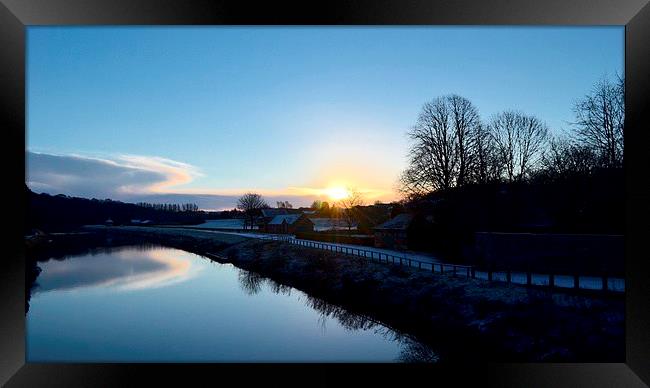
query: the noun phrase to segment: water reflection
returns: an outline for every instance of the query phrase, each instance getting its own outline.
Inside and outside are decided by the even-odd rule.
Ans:
[[[383,361],[436,362],[438,357],[431,349],[367,316],[353,313],[343,308],[252,272],[239,269],[231,264],[220,264],[192,253],[156,246],[94,249],[86,254],[38,261],[42,270],[38,277],[31,309],[27,315],[27,359],[31,362],[61,361],[66,362],[201,362],[209,361],[248,362],[326,362]]]
[[[348,331],[365,331],[370,330],[386,339],[400,344],[401,349],[396,361],[415,363],[435,363],[440,361],[438,354],[428,346],[417,341],[407,335],[401,334],[379,322],[361,314],[353,313],[337,305],[328,302],[323,299],[304,294],[305,305],[319,313],[318,324],[323,334],[327,331],[326,326],[328,319],[333,318],[344,328]],[[260,275],[256,273],[240,269],[238,275],[240,287],[249,295],[257,295],[267,286],[269,290],[276,294],[290,295],[292,288]]]
[[[41,272],[32,293],[46,292],[56,290],[73,290],[81,288],[102,288],[109,287],[119,290],[132,290],[146,288],[160,287],[188,280],[199,271],[199,267],[193,268],[191,257],[181,252],[158,247],[146,247],[137,249],[123,247],[94,250],[88,255],[59,258],[40,263]]]
[[[238,274],[238,278],[241,288],[245,291],[247,295],[254,295],[259,293],[262,289],[265,279],[256,273],[242,270],[240,270]]]

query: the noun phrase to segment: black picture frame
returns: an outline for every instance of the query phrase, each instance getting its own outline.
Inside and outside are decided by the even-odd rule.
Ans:
[[[15,212],[7,223],[3,277],[1,284],[0,357],[0,382],[9,386],[116,386],[131,383],[136,379],[145,382],[157,381],[186,385],[195,378],[202,378],[211,385],[225,383],[226,376],[245,386],[254,380],[275,385],[333,385],[356,382],[367,386],[375,383],[409,385],[417,380],[427,384],[437,383],[443,378],[452,378],[455,385],[470,382],[483,386],[570,387],[640,387],[650,384],[650,292],[647,254],[643,254],[645,232],[649,232],[650,207],[649,192],[644,183],[650,164],[646,148],[647,113],[650,109],[650,7],[647,0],[547,0],[447,1],[441,0],[324,2],[293,4],[209,1],[129,0],[0,0],[0,111],[3,134],[2,147],[8,166],[2,192],[6,206]],[[261,364],[43,364],[25,363],[24,260],[22,236],[25,204],[23,199],[25,150],[25,32],[28,25],[95,25],[105,25],[198,25],[225,24],[248,25],[353,25],[625,25],[626,124],[625,155],[627,229],[625,234],[626,266],[626,362],[618,364],[565,364],[543,363],[471,365]]]

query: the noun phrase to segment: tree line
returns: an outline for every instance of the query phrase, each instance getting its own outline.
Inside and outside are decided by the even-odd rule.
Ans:
[[[194,203],[174,204],[176,203],[154,203],[140,202],[136,204],[141,207],[162,211],[171,212],[199,212],[199,207]]]
[[[473,184],[528,181],[532,179],[559,179],[577,174],[588,174],[599,168],[619,168],[623,166],[624,88],[624,78],[618,77],[614,80],[603,78],[597,82],[589,93],[575,102],[573,108],[575,119],[570,125],[570,130],[562,134],[552,135],[546,123],[536,116],[515,110],[508,110],[495,114],[486,120],[482,119],[475,105],[466,98],[456,95],[444,95],[424,104],[415,124],[407,133],[412,143],[408,153],[409,162],[399,179],[399,189],[407,199],[413,199],[432,192]]]
[[[125,203],[120,201],[91,199],[59,195],[39,194],[32,192],[25,184],[24,189],[24,199],[27,204],[25,219],[25,233],[29,233],[33,229],[39,229],[45,231],[56,231],[73,230],[83,225],[96,224],[104,224],[109,217],[116,225],[129,224],[132,219],[150,220],[154,223],[173,224],[198,224],[205,221],[206,213],[195,209],[197,205],[189,204],[172,206],[172,204],[145,204]]]

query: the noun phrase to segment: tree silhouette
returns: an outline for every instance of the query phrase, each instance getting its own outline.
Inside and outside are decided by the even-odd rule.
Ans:
[[[407,134],[412,142],[409,155],[409,165],[400,178],[400,188],[406,195],[416,195],[463,185],[469,181],[474,162],[476,137],[480,128],[480,118],[477,110],[469,100],[457,95],[446,95],[424,104],[416,123]]]
[[[603,167],[621,167],[623,163],[623,147],[625,106],[624,101],[624,80],[620,76],[615,83],[605,77],[595,85],[590,93],[575,103],[574,110],[577,121],[573,124],[576,130],[576,137],[579,142],[593,149],[598,155],[600,163]]]
[[[350,231],[353,225],[354,227],[355,221],[358,221],[358,210],[357,208],[364,205],[364,201],[362,195],[358,191],[353,189],[348,189],[348,196],[338,201],[338,205],[341,209],[341,216]]]
[[[536,168],[545,146],[548,138],[548,127],[536,117],[516,111],[506,111],[493,116],[489,125],[494,138],[497,149],[504,166],[506,179],[511,182],[524,179]]]
[[[237,209],[244,211],[245,219],[244,230],[248,224],[252,230],[256,219],[259,214],[259,210],[269,207],[260,194],[254,193],[247,193],[238,199]]]
[[[292,209],[293,207],[293,205],[287,201],[276,201],[276,206],[277,208]]]

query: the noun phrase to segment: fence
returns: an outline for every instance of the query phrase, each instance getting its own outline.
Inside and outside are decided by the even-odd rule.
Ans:
[[[446,263],[431,263],[412,258],[359,248],[349,247],[308,240],[302,240],[287,236],[259,236],[260,239],[279,241],[310,248],[325,250],[357,257],[367,258],[374,262],[391,264],[426,270],[436,273],[490,281],[498,281],[529,286],[543,286],[572,289],[620,292],[624,291],[624,279],[607,277],[590,277],[574,275],[542,274],[529,272],[513,271],[479,270],[472,266]]]

